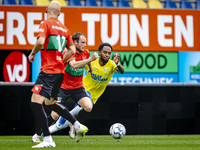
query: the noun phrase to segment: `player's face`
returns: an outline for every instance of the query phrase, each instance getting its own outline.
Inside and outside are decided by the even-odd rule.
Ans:
[[[111,56],[111,48],[108,46],[104,46],[102,50],[101,50],[99,54],[100,56],[100,58],[103,63],[107,63]]]
[[[86,46],[86,39],[82,34],[79,39],[79,42],[75,41],[75,45],[77,50],[81,52],[83,52]]]

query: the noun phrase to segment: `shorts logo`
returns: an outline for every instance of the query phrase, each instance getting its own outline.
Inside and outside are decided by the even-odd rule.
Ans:
[[[57,97],[57,102],[60,103],[61,103],[62,97]]]
[[[11,52],[7,57],[4,63],[3,69],[3,73],[4,79],[6,82],[28,82],[30,75],[30,68],[28,60],[25,54],[22,53],[18,51],[14,51],[16,52]]]
[[[37,91],[40,89],[36,86],[35,89]]]
[[[44,85],[35,85],[32,89],[31,91],[34,93],[39,94],[43,86]]]

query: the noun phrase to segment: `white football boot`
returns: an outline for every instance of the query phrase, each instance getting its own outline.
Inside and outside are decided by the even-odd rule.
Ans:
[[[83,138],[88,131],[88,128],[85,126],[81,124],[80,125],[80,126],[78,130],[76,130],[76,142],[79,142],[81,138]]]
[[[69,135],[71,139],[74,139],[75,135],[75,130],[72,124],[70,123],[69,122],[70,132],[69,130]]]
[[[36,134],[34,134],[31,141],[35,143],[40,143],[41,142],[40,139],[41,136],[39,136]]]
[[[48,142],[44,141],[40,143],[37,145],[31,147],[34,148],[41,148],[52,147],[56,147],[54,140],[53,142]]]

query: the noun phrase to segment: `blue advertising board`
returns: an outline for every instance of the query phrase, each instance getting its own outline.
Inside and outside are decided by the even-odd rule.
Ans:
[[[199,83],[200,81],[200,52],[180,52],[178,53],[179,55],[179,82],[192,83]]]
[[[126,73],[122,74],[118,73],[114,73],[112,78],[110,82],[111,83],[129,84],[138,83],[147,83],[145,84],[152,83],[165,83],[169,84],[172,83],[177,83],[178,81],[178,74],[176,73]]]
[[[35,82],[37,78],[37,77],[39,74],[41,66],[41,60],[40,51],[37,53],[36,53],[34,62],[32,64],[32,82]]]

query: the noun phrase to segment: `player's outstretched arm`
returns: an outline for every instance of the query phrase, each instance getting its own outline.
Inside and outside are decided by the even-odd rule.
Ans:
[[[75,69],[82,67],[91,62],[97,59],[98,58],[99,58],[98,54],[96,52],[91,56],[93,57],[84,60],[78,61],[73,60],[69,62],[70,66],[71,66]]]
[[[116,63],[117,67],[115,68],[119,73],[123,74],[125,71],[124,72],[124,67],[119,63],[120,57],[120,56],[117,52],[114,56],[114,62]]]

